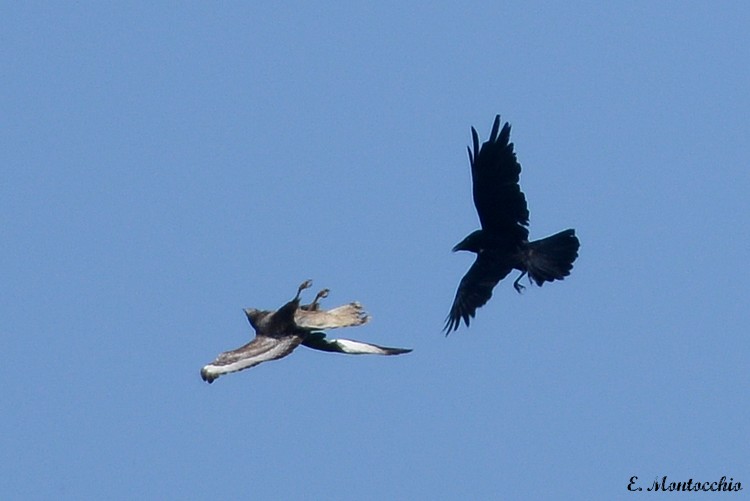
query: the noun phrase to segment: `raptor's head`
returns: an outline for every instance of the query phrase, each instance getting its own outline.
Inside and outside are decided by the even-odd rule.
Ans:
[[[265,317],[271,312],[259,310],[255,308],[247,308],[243,310],[249,322],[253,328],[257,330],[260,321]]]

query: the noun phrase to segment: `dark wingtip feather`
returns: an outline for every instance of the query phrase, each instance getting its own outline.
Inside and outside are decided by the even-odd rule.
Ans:
[[[498,142],[509,147],[511,152],[513,151],[513,143],[510,143],[510,138],[511,126],[507,121],[504,125],[499,137]]]
[[[474,155],[475,159],[479,152],[479,137],[477,132],[475,128],[471,126],[472,136]]]
[[[210,384],[217,378],[215,377],[214,377],[210,374],[204,369],[201,370],[201,376],[202,380]]]
[[[445,327],[444,325],[443,330],[446,337],[453,332],[457,331],[461,323],[462,316],[467,328],[469,325],[469,318],[468,314],[462,314],[455,315],[451,312],[446,319]]]
[[[442,328],[443,333],[444,331],[445,337],[447,337],[458,328],[454,326],[453,320],[449,318],[446,322],[446,325]]]
[[[413,349],[399,348],[384,348],[384,349],[387,353],[385,354],[390,355],[396,355],[409,353],[413,351]]]
[[[496,142],[499,130],[500,124],[500,115],[498,114],[495,118],[490,136],[489,142],[492,143]]]
[[[442,330],[444,332],[446,337],[452,332],[455,330],[454,325],[454,320],[453,315],[449,313],[449,314],[446,318],[445,323]]]

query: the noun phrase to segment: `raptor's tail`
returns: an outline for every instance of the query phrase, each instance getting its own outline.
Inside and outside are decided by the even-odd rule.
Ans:
[[[578,256],[578,251],[580,243],[573,229],[568,229],[551,236],[529,243],[525,257],[525,262],[529,277],[539,286],[548,281],[560,280],[569,275],[575,260]]]

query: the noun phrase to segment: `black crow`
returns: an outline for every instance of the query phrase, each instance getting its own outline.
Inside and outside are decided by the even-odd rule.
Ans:
[[[458,329],[462,318],[468,327],[478,308],[487,303],[496,284],[515,269],[521,272],[513,285],[519,294],[524,287],[518,282],[528,273],[529,280],[540,286],[546,281],[560,280],[569,275],[577,256],[580,243],[573,229],[568,229],[543,239],[529,242],[528,235],[529,213],[524,195],[519,186],[520,165],[517,160],[513,145],[509,140],[511,126],[506,122],[500,131],[500,116],[496,115],[489,140],[480,145],[478,133],[472,126],[473,149],[468,148],[473,184],[473,197],[482,229],[474,231],[454,247],[453,251],[470,251],[477,254],[475,262],[461,280],[445,326],[446,335]]]
[[[211,383],[220,376],[252,367],[266,361],[282,358],[288,355],[301,344],[317,350],[350,354],[366,354],[393,355],[411,352],[411,349],[391,348],[345,339],[328,339],[321,330],[362,325],[370,319],[359,303],[354,302],[326,311],[319,308],[319,300],[327,296],[329,291],[325,289],[319,292],[312,303],[307,305],[300,305],[300,292],[312,285],[309,279],[300,285],[295,297],[275,312],[249,308],[244,310],[248,320],[256,332],[255,338],[247,344],[237,349],[220,354],[214,361],[202,368],[201,376],[204,381]]]

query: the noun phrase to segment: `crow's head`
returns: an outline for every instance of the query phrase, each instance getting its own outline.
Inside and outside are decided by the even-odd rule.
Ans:
[[[454,246],[452,250],[453,252],[460,251],[468,251],[476,253],[480,253],[485,247],[484,242],[485,239],[482,230],[476,230],[469,235],[460,242]]]

